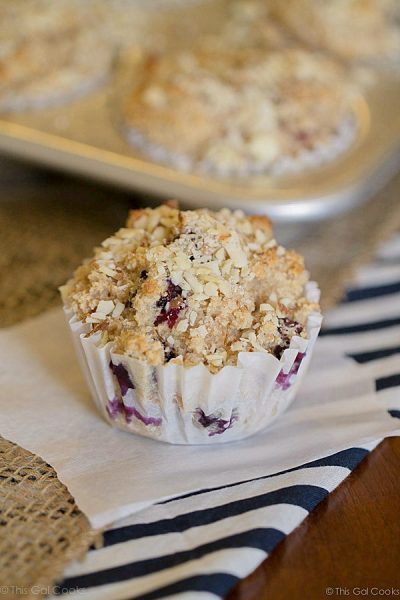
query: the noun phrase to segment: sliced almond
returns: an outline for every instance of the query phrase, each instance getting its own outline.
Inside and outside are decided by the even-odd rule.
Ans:
[[[117,302],[114,309],[112,313],[112,316],[115,318],[119,317],[121,315],[125,308],[125,305],[121,302]]]
[[[245,348],[244,344],[240,341],[235,341],[237,342],[232,343],[230,347],[233,352],[239,352],[244,350]]]
[[[203,291],[203,285],[202,285],[191,271],[185,271],[184,276],[184,278],[191,288],[195,293],[202,293]]]
[[[220,262],[221,262],[226,259],[226,254],[224,248],[220,248],[215,254],[216,259]]]
[[[238,234],[234,231],[229,238],[223,242],[223,246],[224,246],[229,256],[232,260],[235,267],[241,268],[247,266],[247,257],[241,246]]]
[[[190,322],[186,319],[181,319],[183,320],[179,321],[176,327],[176,331],[179,332],[184,332],[188,329],[189,323]]]
[[[233,261],[231,259],[227,259],[223,264],[221,270],[223,274],[229,274],[231,270],[233,265]]]
[[[274,311],[274,309],[272,305],[267,303],[262,303],[259,308],[260,312],[265,313],[265,312]]]
[[[104,265],[100,265],[102,266],[99,266],[99,271],[106,275],[110,277],[115,278],[117,275],[116,271]]]
[[[106,315],[110,314],[114,309],[115,307],[114,302],[111,300],[102,300],[98,303],[96,311],[99,313],[102,313]]]
[[[230,297],[231,295],[231,287],[228,281],[221,279],[218,284],[218,287],[219,289],[225,296]]]
[[[204,287],[204,292],[207,296],[211,297],[215,297],[218,296],[218,289],[217,285],[213,282],[207,282]]]
[[[200,337],[205,338],[207,335],[207,328],[203,325],[202,325],[197,328],[192,329],[190,332],[191,337]]]
[[[197,312],[193,310],[192,310],[189,315],[189,321],[191,326],[193,326],[195,324],[197,317]]]

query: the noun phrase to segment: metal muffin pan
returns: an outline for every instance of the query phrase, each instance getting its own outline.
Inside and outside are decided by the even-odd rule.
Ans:
[[[188,207],[206,206],[216,208],[227,206],[255,213],[264,213],[278,221],[318,220],[332,216],[370,199],[400,168],[400,74],[387,72],[375,74],[375,81],[355,103],[354,109],[358,124],[358,136],[347,151],[331,162],[300,174],[275,177],[263,175],[229,178],[219,178],[208,175],[190,174],[153,162],[128,145],[119,129],[115,98],[116,90],[116,78],[112,75],[104,87],[85,97],[65,105],[35,112],[9,113],[0,117],[0,150],[4,153],[48,166],[148,193],[152,196],[177,198]],[[206,1],[208,11],[202,10],[202,23],[196,20],[196,33],[200,35],[208,17],[216,27],[215,9]],[[141,22],[141,38],[151,39],[153,19],[161,17],[148,10],[146,32]],[[193,8],[183,9],[185,18],[195,20],[191,11],[199,11],[200,1]]]

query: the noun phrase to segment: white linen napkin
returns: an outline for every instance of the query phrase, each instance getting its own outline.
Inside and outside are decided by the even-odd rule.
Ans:
[[[0,332],[0,435],[37,454],[52,465],[94,527],[101,527],[163,499],[206,487],[235,482],[284,470],[352,446],[400,433],[398,420],[391,418],[384,405],[375,395],[375,372],[365,369],[361,376],[359,366],[344,358],[328,338],[319,340],[314,353],[315,358],[299,396],[287,413],[268,429],[250,439],[217,447],[193,447],[172,446],[136,436],[111,428],[97,413],[82,378],[61,309],[56,309],[28,322]]]

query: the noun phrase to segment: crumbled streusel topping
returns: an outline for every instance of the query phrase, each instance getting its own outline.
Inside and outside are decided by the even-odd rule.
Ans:
[[[207,210],[181,211],[168,205],[156,208],[131,211],[126,225],[95,250],[95,255],[75,272],[74,278],[62,288],[63,299],[79,319],[91,325],[91,333],[101,331],[103,343],[113,341],[113,351],[144,360],[155,366],[169,362],[190,366],[203,363],[214,373],[225,365],[236,365],[238,352],[268,352],[280,357],[294,335],[306,336],[305,327],[309,313],[320,308],[304,298],[304,287],[309,277],[299,255],[278,245],[273,238],[269,219],[261,216],[245,216],[243,212],[224,209],[218,212]]]
[[[270,8],[270,4],[264,0],[230,0],[228,7],[226,19],[218,35],[213,36],[212,41],[218,49],[229,47],[247,48],[261,48],[264,50],[283,48],[293,45],[292,41],[285,30],[279,22],[273,18]]]
[[[319,0],[272,0],[269,5],[273,13],[289,31],[308,44],[332,51],[340,57],[349,60],[356,60],[378,62],[386,59],[398,61],[400,56],[400,4],[398,0],[330,0],[326,2]]]
[[[227,173],[243,173],[268,171],[284,160],[292,160],[327,147],[337,139],[345,124],[353,120],[352,100],[354,91],[346,80],[344,70],[331,60],[303,50],[289,48],[279,51],[251,48],[215,48],[214,44],[206,43],[197,49],[158,56],[149,56],[142,69],[143,81],[124,102],[124,113],[130,137],[144,147],[160,148],[191,167]],[[142,142],[134,135],[132,131],[142,135]]]
[[[52,2],[45,0],[0,0],[0,103],[9,92],[15,95],[34,89],[35,82],[45,78],[55,77],[58,72],[69,69],[73,72],[79,70],[89,80],[92,76],[95,69],[99,63],[106,70],[111,59],[111,48],[105,48],[101,38],[101,21],[97,12],[93,10],[93,2],[89,0],[82,2],[78,0],[59,0]],[[89,60],[87,54],[91,55]]]

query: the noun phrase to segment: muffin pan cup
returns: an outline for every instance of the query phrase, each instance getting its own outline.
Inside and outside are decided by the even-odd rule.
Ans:
[[[141,190],[158,197],[175,197],[186,207],[241,208],[250,213],[265,214],[279,221],[317,220],[339,213],[366,201],[393,176],[400,164],[400,114],[398,107],[400,88],[400,71],[369,70],[367,80],[371,80],[353,106],[357,132],[351,144],[335,158],[329,154],[319,167],[294,172],[293,165],[282,165],[283,174],[267,175],[259,173],[222,177],[210,172],[196,173],[190,169],[186,172],[151,158],[127,142],[118,107],[120,95],[118,69],[114,69],[108,83],[96,92],[65,105],[36,111],[3,113],[0,118],[0,151],[67,171],[110,182],[129,189]],[[227,0],[200,0],[184,3],[163,1],[167,10],[141,10],[138,2],[138,17],[132,27],[131,35],[138,55],[142,46],[147,50],[160,46],[173,49],[185,47],[207,31],[215,33],[226,18]],[[305,155],[301,160],[313,162],[316,157]]]

